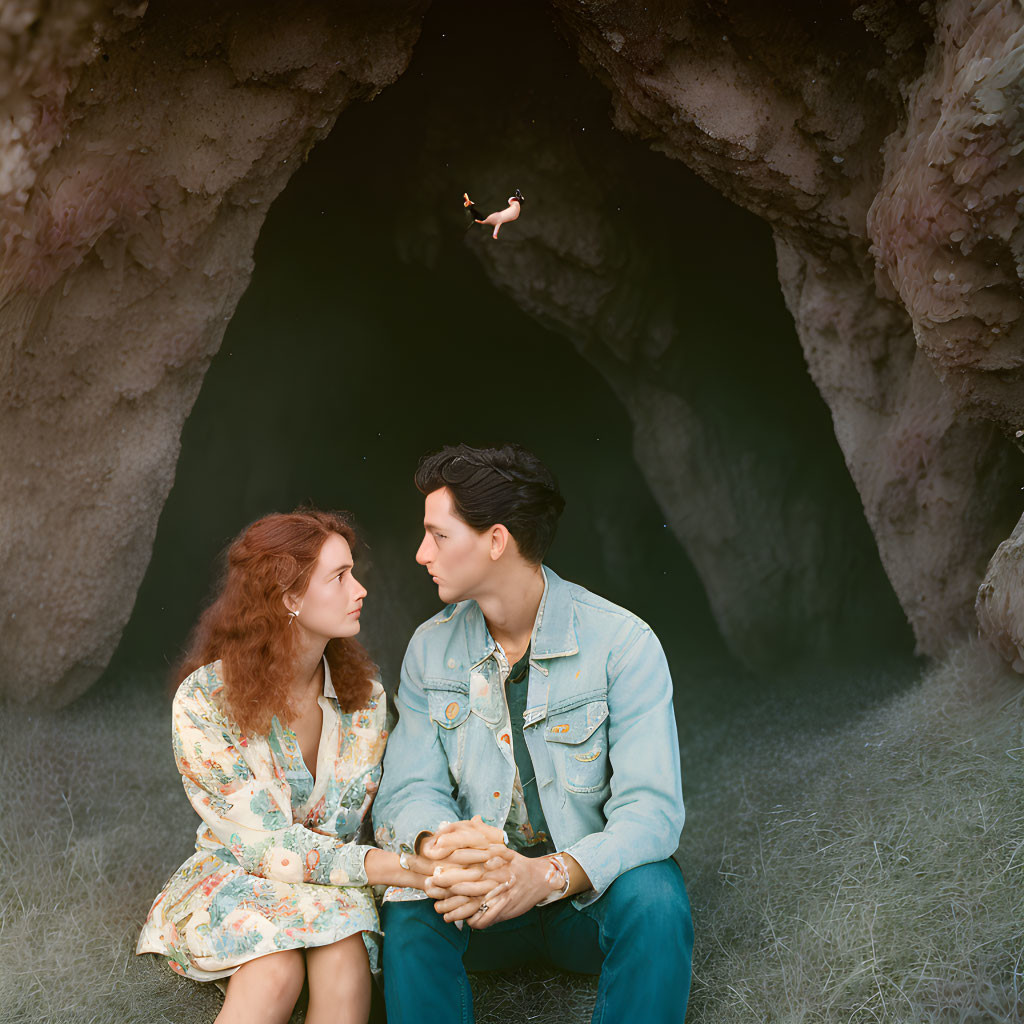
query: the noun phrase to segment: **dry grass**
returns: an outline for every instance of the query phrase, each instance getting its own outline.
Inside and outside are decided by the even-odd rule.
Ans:
[[[1024,690],[978,650],[969,649],[926,676],[918,686],[835,732],[769,737],[752,749],[748,735],[699,764],[686,761],[692,793],[681,855],[694,904],[698,938],[689,1024],[863,1022],[934,1024],[1024,1020]],[[0,1022],[207,1022],[221,1002],[215,990],[176,978],[154,957],[136,958],[131,954],[141,920],[167,874],[188,854],[194,822],[169,758],[168,708],[147,690],[87,698],[68,711],[49,716],[4,715],[0,728]],[[589,980],[518,973],[475,979],[480,1021],[552,1020],[565,1024],[587,1020],[594,990]]]
[[[1024,1020],[1024,689],[980,650],[967,649],[927,676],[920,685],[843,730],[760,750],[747,762],[739,805],[694,810],[695,827],[684,832],[684,861],[689,862],[699,924],[691,1023],[755,1020],[805,1024],[876,1021],[927,1024]]]

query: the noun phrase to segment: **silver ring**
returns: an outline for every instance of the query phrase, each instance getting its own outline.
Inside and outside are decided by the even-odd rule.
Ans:
[[[480,905],[478,909],[478,913],[482,913],[488,911],[488,904],[485,902]]]

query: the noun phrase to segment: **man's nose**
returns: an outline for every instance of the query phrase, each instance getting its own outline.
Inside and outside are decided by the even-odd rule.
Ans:
[[[425,566],[430,558],[430,550],[429,538],[425,536],[416,553],[415,558],[417,563]]]

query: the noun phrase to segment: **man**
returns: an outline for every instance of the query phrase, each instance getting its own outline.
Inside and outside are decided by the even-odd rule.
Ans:
[[[467,972],[545,961],[567,970],[601,974],[593,1021],[683,1022],[689,989],[693,932],[686,890],[673,856],[684,819],[670,674],[661,646],[651,629],[633,614],[559,577],[542,563],[564,504],[553,476],[534,455],[517,446],[479,450],[460,444],[424,458],[414,478],[425,499],[424,537],[415,558],[431,575],[446,609],[417,628],[406,651],[397,696],[399,720],[389,742],[373,814],[379,842],[397,851],[465,865],[438,872],[428,887],[429,900],[398,897],[384,904],[384,987],[390,1023],[473,1021]]]

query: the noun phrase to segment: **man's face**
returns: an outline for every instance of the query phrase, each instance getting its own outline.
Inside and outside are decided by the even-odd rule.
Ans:
[[[441,600],[447,604],[471,598],[494,567],[490,555],[490,532],[479,533],[455,514],[451,495],[447,488],[439,488],[425,497],[424,537],[416,554],[416,561],[427,568],[438,588]]]

